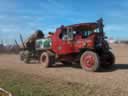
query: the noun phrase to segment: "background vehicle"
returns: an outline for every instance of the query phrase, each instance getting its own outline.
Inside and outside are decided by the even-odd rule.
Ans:
[[[104,20],[100,19],[96,22],[88,23],[84,23],[76,24],[68,26],[61,26],[61,27],[56,29],[56,31],[53,35],[49,37],[44,39],[40,39],[36,40],[35,48],[36,46],[36,48],[34,52],[30,52],[29,54],[31,54],[27,57],[30,61],[30,57],[40,60],[40,63],[46,67],[48,67],[52,66],[55,62],[57,60],[64,62],[68,62],[67,61],[72,63],[73,62],[80,64],[82,68],[86,70],[87,71],[99,71],[97,70],[101,67],[107,68],[112,66],[115,62],[115,58],[113,54],[110,50],[110,49],[109,45],[105,39],[103,28],[103,21]]]

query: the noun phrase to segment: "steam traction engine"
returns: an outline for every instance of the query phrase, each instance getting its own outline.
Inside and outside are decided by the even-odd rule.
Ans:
[[[48,67],[49,67],[56,63],[54,62],[57,60],[64,62],[66,62],[67,61],[72,63],[73,62],[80,64],[83,69],[87,71],[99,71],[97,70],[101,67],[108,68],[112,66],[115,62],[115,58],[113,54],[110,50],[110,49],[109,45],[105,39],[103,28],[103,21],[104,20],[100,19],[96,22],[88,23],[84,23],[76,24],[68,26],[61,26],[61,27],[56,29],[56,31],[53,35],[49,37],[44,39],[40,39],[36,40],[36,50],[34,54],[35,54],[40,61],[40,62],[43,66]]]

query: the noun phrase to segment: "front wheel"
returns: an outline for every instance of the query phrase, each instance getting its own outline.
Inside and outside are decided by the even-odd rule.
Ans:
[[[90,51],[85,51],[82,55],[80,59],[80,63],[82,68],[87,71],[93,72],[98,71],[98,70],[100,66],[100,62],[98,54],[94,53],[96,52]]]
[[[54,65],[55,61],[55,57],[51,55],[51,54],[47,52],[43,52],[40,57],[40,64],[41,62],[42,66],[48,68],[46,67],[51,67],[53,63]]]

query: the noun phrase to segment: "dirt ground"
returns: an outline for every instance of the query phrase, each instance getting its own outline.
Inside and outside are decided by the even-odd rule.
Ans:
[[[9,55],[3,54],[5,55],[0,55],[0,69],[4,69],[13,70],[17,72],[22,72],[28,74],[32,74],[45,77],[49,77],[54,79],[58,79],[73,82],[80,82],[78,83],[90,82],[106,87],[110,87],[114,90],[116,90],[116,88],[120,88],[123,90],[128,92],[128,45],[119,45],[113,44],[115,45],[111,45],[113,49],[113,51],[116,57],[116,64],[113,68],[108,70],[104,70],[103,72],[87,72],[76,66],[58,66],[50,68],[43,68],[41,64],[25,64],[19,60],[19,56],[15,55]]]

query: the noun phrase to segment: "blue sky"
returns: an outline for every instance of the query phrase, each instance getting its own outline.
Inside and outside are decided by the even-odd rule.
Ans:
[[[43,30],[46,35],[49,31],[55,31],[56,28],[63,24],[66,25],[83,22],[95,21],[99,18],[102,17],[104,18],[105,28],[106,35],[109,37],[113,37],[115,39],[128,39],[128,34],[127,30],[128,24],[128,1],[126,0],[0,0],[0,40],[5,40],[5,42],[7,42],[12,43],[15,39],[19,40],[19,33],[22,33],[24,38],[26,38],[36,30],[39,29]]]

